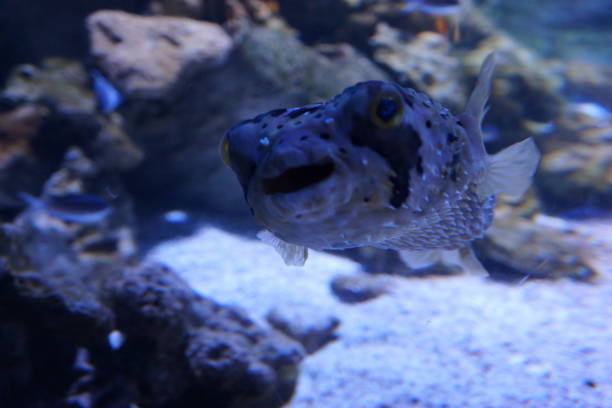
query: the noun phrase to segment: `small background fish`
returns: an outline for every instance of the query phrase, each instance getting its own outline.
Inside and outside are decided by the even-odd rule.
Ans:
[[[87,194],[78,194],[54,195],[39,199],[21,191],[19,195],[22,200],[34,208],[43,210],[47,212],[52,216],[64,221],[82,224],[93,224],[99,222],[111,214],[112,210],[112,206],[106,201],[98,196]]]
[[[109,114],[116,110],[120,106],[123,101],[123,98],[120,92],[96,69],[91,69],[90,72],[96,97],[100,111],[105,114]]]
[[[377,81],[359,83],[326,102],[293,109],[277,109],[242,122],[227,132],[221,144],[223,158],[234,170],[243,188],[245,196],[257,220],[268,229],[258,236],[274,246],[289,264],[304,264],[307,249],[339,249],[366,246],[399,250],[405,262],[413,268],[421,268],[440,261],[473,270],[482,270],[467,243],[481,237],[492,221],[495,195],[502,192],[515,196],[521,196],[530,184],[539,160],[539,153],[531,138],[516,144],[493,156],[486,154],[480,129],[495,64],[493,53],[484,61],[477,84],[462,115],[456,116],[424,94],[389,83]]]

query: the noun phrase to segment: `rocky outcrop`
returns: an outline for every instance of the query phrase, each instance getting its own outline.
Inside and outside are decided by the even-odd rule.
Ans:
[[[91,15],[88,23],[96,65],[122,93],[127,100],[120,109],[128,133],[145,150],[146,160],[128,176],[129,188],[138,195],[158,197],[160,202],[168,200],[231,212],[247,212],[240,188],[231,172],[222,164],[218,152],[219,140],[227,129],[246,117],[258,115],[261,111],[286,106],[296,106],[329,98],[358,81],[369,79],[386,79],[385,75],[368,60],[348,45],[328,46],[315,50],[305,46],[288,30],[280,28],[253,27],[236,42],[234,52],[229,55],[233,43],[221,27],[210,23],[191,21],[187,26],[191,31],[184,31],[181,19],[166,17],[144,17],[106,11]],[[139,54],[135,56],[132,44],[149,44],[145,47],[139,45]],[[113,43],[112,36],[123,38],[120,42]],[[169,44],[167,38],[174,38],[175,45]]]
[[[157,407],[207,406],[212,407],[279,407],[291,397],[297,376],[297,365],[304,355],[300,345],[281,335],[260,330],[243,312],[222,306],[199,296],[166,267],[152,264],[132,267],[107,275],[98,288],[84,283],[88,277],[71,269],[57,270],[56,276],[42,275],[25,277],[2,267],[0,272],[0,344],[4,351],[0,357],[0,393],[6,406],[66,405],[84,407],[110,407],[135,405]],[[70,285],[62,290],[54,284],[54,291],[44,292],[40,289],[53,282]]]
[[[164,100],[178,86],[177,82],[191,79],[194,71],[210,69],[223,65],[232,49],[232,41],[228,34],[217,24],[178,17],[168,17],[162,16],[144,17],[117,11],[99,11],[88,17],[87,26],[90,36],[90,53],[99,68],[108,75],[111,82],[127,97],[144,97]]]
[[[124,131],[118,118],[99,113],[97,98],[91,88],[89,76],[81,63],[60,58],[51,58],[43,61],[40,66],[27,64],[16,67],[8,79],[6,88],[0,93],[0,99],[4,104],[4,111],[0,113],[0,136],[3,146],[0,162],[2,170],[0,178],[0,209],[12,209],[22,206],[22,202],[15,197],[20,190],[37,194],[43,183],[53,171],[57,170],[69,149],[76,147],[85,153],[99,171],[121,171],[135,166],[142,160],[143,154]]]
[[[12,222],[1,227],[0,269],[0,347],[8,351],[1,357],[3,364],[0,370],[0,395],[6,406],[66,405],[84,407],[113,407],[134,404],[154,407],[193,406],[203,404],[213,407],[276,407],[289,398],[295,385],[298,364],[304,353],[301,345],[275,332],[267,332],[256,326],[244,312],[225,307],[198,295],[169,269],[160,265],[139,263],[133,225],[132,205],[118,178],[103,171],[79,149],[73,147],[66,155],[60,169],[51,175],[45,184],[41,198],[71,193],[96,194],[107,199],[114,210],[108,215],[88,224],[64,221],[43,205],[31,205]],[[31,388],[41,392],[28,393]]]

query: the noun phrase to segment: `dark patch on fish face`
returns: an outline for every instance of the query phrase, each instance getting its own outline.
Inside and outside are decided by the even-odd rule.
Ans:
[[[409,176],[407,173],[405,176],[399,177],[391,176],[389,178],[393,185],[392,195],[388,203],[395,208],[399,208],[402,204],[409,196]]]
[[[458,179],[458,168],[460,164],[460,155],[456,152],[452,157],[451,164],[450,169],[451,167],[450,173],[450,177],[451,181],[456,183]]]
[[[419,155],[417,159],[416,165],[416,169],[418,174],[421,175],[424,173],[424,170],[422,166],[422,157]]]
[[[376,126],[366,115],[353,114],[351,122],[352,127],[348,130],[348,135],[353,145],[360,147],[368,147],[383,157],[387,162],[396,175],[389,178],[393,185],[392,195],[389,202],[393,207],[398,208],[406,201],[409,195],[410,179],[409,170],[420,166],[418,150],[422,143],[420,136],[412,126],[408,125],[390,130],[383,130]]]

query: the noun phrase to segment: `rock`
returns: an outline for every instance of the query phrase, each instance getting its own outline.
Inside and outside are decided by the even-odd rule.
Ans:
[[[67,222],[55,217],[43,207],[31,206],[19,215],[12,224],[4,224],[0,232],[0,347],[7,351],[0,360],[4,363],[0,369],[0,392],[10,389],[8,406],[32,406],[39,404],[82,406],[127,406],[134,404],[154,407],[206,405],[212,407],[236,406],[258,408],[277,407],[289,399],[295,386],[298,364],[305,353],[299,344],[275,332],[269,333],[257,327],[243,312],[222,306],[198,295],[169,269],[158,265],[139,265],[133,236],[131,203],[117,178],[104,172],[78,148],[68,150],[61,168],[46,181],[42,196],[87,192],[101,196],[109,195],[114,212],[94,225]],[[48,347],[53,347],[54,353],[47,357]],[[42,393],[29,393],[31,389],[40,389]]]
[[[361,264],[365,271],[374,275],[382,274],[389,275],[397,275],[409,277],[435,276],[436,275],[445,276],[459,274],[463,272],[460,268],[448,266],[437,263],[425,268],[414,270],[409,268],[401,259],[398,252],[394,250],[385,250],[367,246],[365,247],[355,248],[339,251],[333,251],[333,252],[347,257]]]
[[[112,172],[133,167],[142,159],[142,152],[122,129],[120,117],[103,115],[98,112],[95,96],[91,90],[89,77],[81,63],[59,58],[51,58],[43,61],[41,66],[25,65],[16,67],[8,79],[6,88],[0,94],[0,102],[5,106],[0,115],[0,132],[2,148],[0,155],[0,209],[14,211],[24,205],[17,197],[18,192],[39,192],[42,185],[52,172],[57,170],[68,151],[75,146],[86,154],[98,170]]]
[[[120,258],[92,263],[79,254],[67,250],[62,235],[55,234],[56,243],[42,243],[52,232],[31,233],[26,240],[24,227],[17,224],[13,231],[5,226],[0,252],[0,342],[3,352],[0,356],[0,392],[6,406],[20,406],[76,404],[80,406],[128,406],[132,404],[156,407],[204,405],[215,408],[234,406],[258,408],[279,407],[291,397],[295,385],[298,365],[304,354],[301,345],[280,334],[261,330],[241,311],[223,306],[199,296],[169,269],[157,264],[126,266]],[[49,226],[61,231],[61,226],[57,224]]]
[[[360,275],[352,275],[338,276],[333,279],[331,283],[331,290],[338,298],[344,302],[351,303],[358,303],[373,299],[387,292],[386,286],[372,275],[366,274]]]
[[[160,16],[144,17],[117,11],[98,11],[88,17],[87,22],[91,44],[90,52],[96,63],[118,89],[127,97],[149,97],[161,99],[177,87],[177,81],[192,79],[193,72],[218,67],[224,64],[232,48],[232,40],[221,27],[215,24],[178,17],[164,17]]]
[[[346,88],[353,85],[357,82],[367,80],[388,80],[387,76],[372,63],[349,45],[324,46],[317,48],[324,53],[323,55],[306,46],[291,33],[282,29],[269,29],[262,27],[254,27],[240,45],[240,49],[255,70],[258,76],[287,93],[297,93],[300,97],[300,104],[319,102],[331,98]],[[330,56],[326,59],[325,54]]]
[[[201,17],[205,8],[203,0],[155,0],[150,3],[149,8],[152,14],[173,16],[188,17],[194,19]]]
[[[16,197],[17,192],[27,190],[34,189],[36,185],[42,182],[45,176],[45,172],[40,163],[36,162],[33,151],[32,138],[37,135],[45,119],[49,114],[49,110],[43,106],[31,104],[25,104],[5,112],[0,112],[0,207],[5,209],[18,207],[22,204]]]
[[[538,173],[537,179],[546,209],[557,214],[569,211],[576,208],[595,207],[608,210],[612,208],[612,147],[609,143],[612,139],[612,115],[603,108],[590,103],[574,103],[568,105],[556,123],[553,132],[554,137],[548,138],[544,146],[546,150]]]
[[[426,93],[447,107],[458,107],[464,105],[468,95],[458,59],[450,55],[450,44],[443,35],[429,31],[424,31],[409,41],[403,40],[400,30],[395,29],[384,23],[379,23],[376,27],[376,34],[369,40],[374,49],[374,59],[394,72],[399,83]]]
[[[290,33],[280,29],[254,27],[238,44],[237,50],[222,68],[201,71],[191,78],[188,86],[177,85],[172,91],[161,96],[161,100],[151,97],[136,98],[120,108],[129,134],[145,150],[147,157],[144,164],[128,175],[129,190],[150,202],[152,197],[157,197],[160,202],[179,202],[186,205],[219,210],[230,213],[248,213],[242,191],[233,174],[222,162],[218,150],[218,143],[225,131],[242,120],[275,108],[297,106],[326,99],[358,81],[370,79],[385,79],[385,75],[366,58],[347,45],[321,47],[321,53],[305,46]],[[146,60],[133,61],[135,71],[146,70]],[[178,85],[185,82],[176,78]]]
[[[301,31],[301,39],[307,43],[310,43],[332,37],[335,32],[346,23],[351,10],[351,2],[343,0],[313,0],[306,2],[298,2],[290,0],[279,0],[279,10],[281,14],[291,26],[296,28]]]
[[[482,9],[497,28],[507,33],[522,43],[548,58],[560,59],[566,61],[574,59],[596,61],[608,65],[612,54],[608,45],[612,39],[612,30],[608,23],[612,18],[612,12],[608,6],[607,0],[585,0],[576,5],[570,0],[561,1],[553,0],[544,0],[535,8],[527,2],[514,2],[494,3],[482,1]],[[574,4],[578,7],[567,7]]]
[[[6,86],[2,93],[2,98],[21,103],[44,103],[59,114],[69,115],[74,114],[89,114],[95,112],[96,106],[95,96],[89,85],[89,77],[82,64],[76,61],[57,57],[52,57],[42,61],[42,65],[23,64],[14,68],[8,78]]]
[[[249,310],[253,317],[264,317],[274,307],[284,309],[293,304],[309,305],[311,311],[338,317],[342,322],[337,331],[339,337],[300,363],[300,375],[296,392],[286,408],[391,407],[512,407],[517,403],[539,407],[584,405],[603,408],[612,394],[612,382],[609,377],[612,311],[609,306],[612,295],[612,280],[608,279],[612,262],[612,219],[589,222],[590,237],[581,231],[574,238],[591,248],[600,239],[597,270],[603,278],[590,284],[569,279],[554,281],[530,280],[518,286],[467,275],[408,278],[398,276],[383,277],[388,281],[391,293],[366,302],[349,304],[340,301],[328,288],[332,276],[358,274],[361,266],[349,260],[312,250],[305,266],[300,268],[285,266],[274,250],[263,243],[206,226],[190,235],[161,243],[148,254],[149,258],[168,263],[200,293]],[[583,385],[588,378],[597,388]],[[536,253],[534,247],[525,252]]]
[[[612,147],[605,144],[601,145],[579,144],[574,143],[565,145],[547,153],[542,159],[541,170],[539,177],[541,189],[550,209],[557,213],[579,207],[592,206],[607,209],[611,209],[612,195]],[[607,131],[612,132],[612,128]]]
[[[10,224],[4,226],[5,235],[10,241],[9,266],[13,274],[21,279],[22,284],[33,285],[31,291],[36,291],[42,297],[56,296],[73,303],[75,309],[88,302],[82,301],[81,296],[90,296],[92,292],[108,274],[127,265],[136,256],[136,246],[131,229],[132,220],[131,203],[123,191],[119,182],[111,177],[101,177],[99,168],[78,149],[73,149],[67,153],[61,169],[51,175],[43,190],[42,196],[86,193],[107,197],[110,190],[116,194],[115,199],[108,198],[114,210],[109,216],[92,225],[66,222],[55,217],[43,207],[29,206]]]
[[[75,61],[58,58],[50,58],[43,61],[40,67],[28,64],[16,67],[9,77],[6,87],[0,95],[0,100],[11,103],[14,110],[23,105],[33,105],[39,114],[31,124],[40,123],[35,132],[30,132],[27,141],[32,147],[33,155],[30,159],[34,162],[40,161],[45,165],[47,173],[58,165],[66,151],[73,146],[78,146],[87,152],[89,156],[101,166],[109,170],[123,170],[135,166],[142,158],[142,152],[125,133],[120,124],[115,123],[115,117],[109,117],[98,113],[96,98],[91,88],[89,77],[82,64]]]
[[[308,305],[301,307],[297,305],[292,305],[288,307],[277,307],[271,310],[266,317],[268,322],[275,328],[290,337],[300,342],[304,347],[307,353],[311,354],[323,347],[328,343],[336,339],[335,331],[340,323],[339,319],[334,316],[326,314],[320,310],[316,310],[312,306]]]
[[[551,279],[568,278],[587,281],[596,278],[597,274],[589,259],[591,254],[582,236],[578,235],[569,222],[539,214],[528,218],[515,208],[503,204],[497,206],[496,213],[492,227],[487,232],[485,238],[474,242],[476,252],[483,265],[490,273],[493,279],[521,282],[530,278],[547,278]]]
[[[86,344],[93,348],[104,349],[104,334],[112,325],[112,313],[89,294],[82,294],[78,301],[65,299],[58,294],[54,296],[42,296],[37,284],[47,286],[44,278],[38,277],[15,276],[5,265],[0,271],[0,345],[3,350],[0,360],[0,392],[4,407],[21,407],[61,403],[75,376],[73,369],[73,361],[78,345]],[[3,249],[2,254],[4,264],[6,254]],[[49,278],[57,280],[59,284],[59,276]],[[65,271],[65,275],[70,275],[70,271]],[[76,278],[77,274],[72,274],[72,278]],[[64,281],[70,284],[70,278]]]
[[[171,401],[178,406],[191,406],[195,404],[216,407],[238,406],[253,407],[278,407],[289,398],[295,385],[298,364],[302,358],[303,351],[299,345],[284,337],[265,332],[256,326],[243,312],[219,305],[198,295],[169,269],[159,265],[152,264],[126,270],[119,279],[108,281],[106,288],[109,300],[117,317],[116,329],[125,334],[125,343],[119,351],[126,369],[132,367],[133,385],[139,389],[139,403],[149,406],[164,406]]]
[[[83,23],[87,15],[101,8],[124,10],[135,13],[144,12],[151,0],[90,0],[85,3],[79,0],[64,0],[57,2],[51,2],[44,0],[33,0],[28,3],[28,7],[23,7],[22,0],[3,0],[0,4],[0,49],[4,50],[0,63],[0,83],[4,83],[5,75],[17,64],[42,60],[51,56],[61,56],[67,58],[80,58],[85,56],[87,52],[87,38],[84,31]],[[54,18],[46,18],[52,14]]]
[[[609,65],[589,63],[582,61],[575,60],[568,62],[565,68],[565,75],[566,81],[564,90],[569,96],[578,100],[589,100],[604,105],[607,109],[612,110],[612,69]]]

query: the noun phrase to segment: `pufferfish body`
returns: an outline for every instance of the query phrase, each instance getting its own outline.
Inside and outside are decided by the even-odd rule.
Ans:
[[[221,144],[221,152],[225,162],[233,169],[244,191],[245,197],[255,217],[267,229],[259,234],[260,238],[274,246],[288,264],[302,265],[306,258],[308,249],[339,249],[366,246],[399,250],[403,260],[412,268],[422,268],[438,261],[462,266],[467,269],[482,269],[468,245],[471,241],[482,236],[492,221],[496,193],[521,196],[529,186],[539,160],[539,153],[532,139],[526,139],[494,155],[487,155],[480,128],[490,90],[495,61],[492,53],[483,63],[475,89],[469,99],[465,112],[456,116],[425,94],[390,83],[379,81],[362,82],[348,88],[327,102],[290,109],[277,109],[239,123],[226,133]]]

